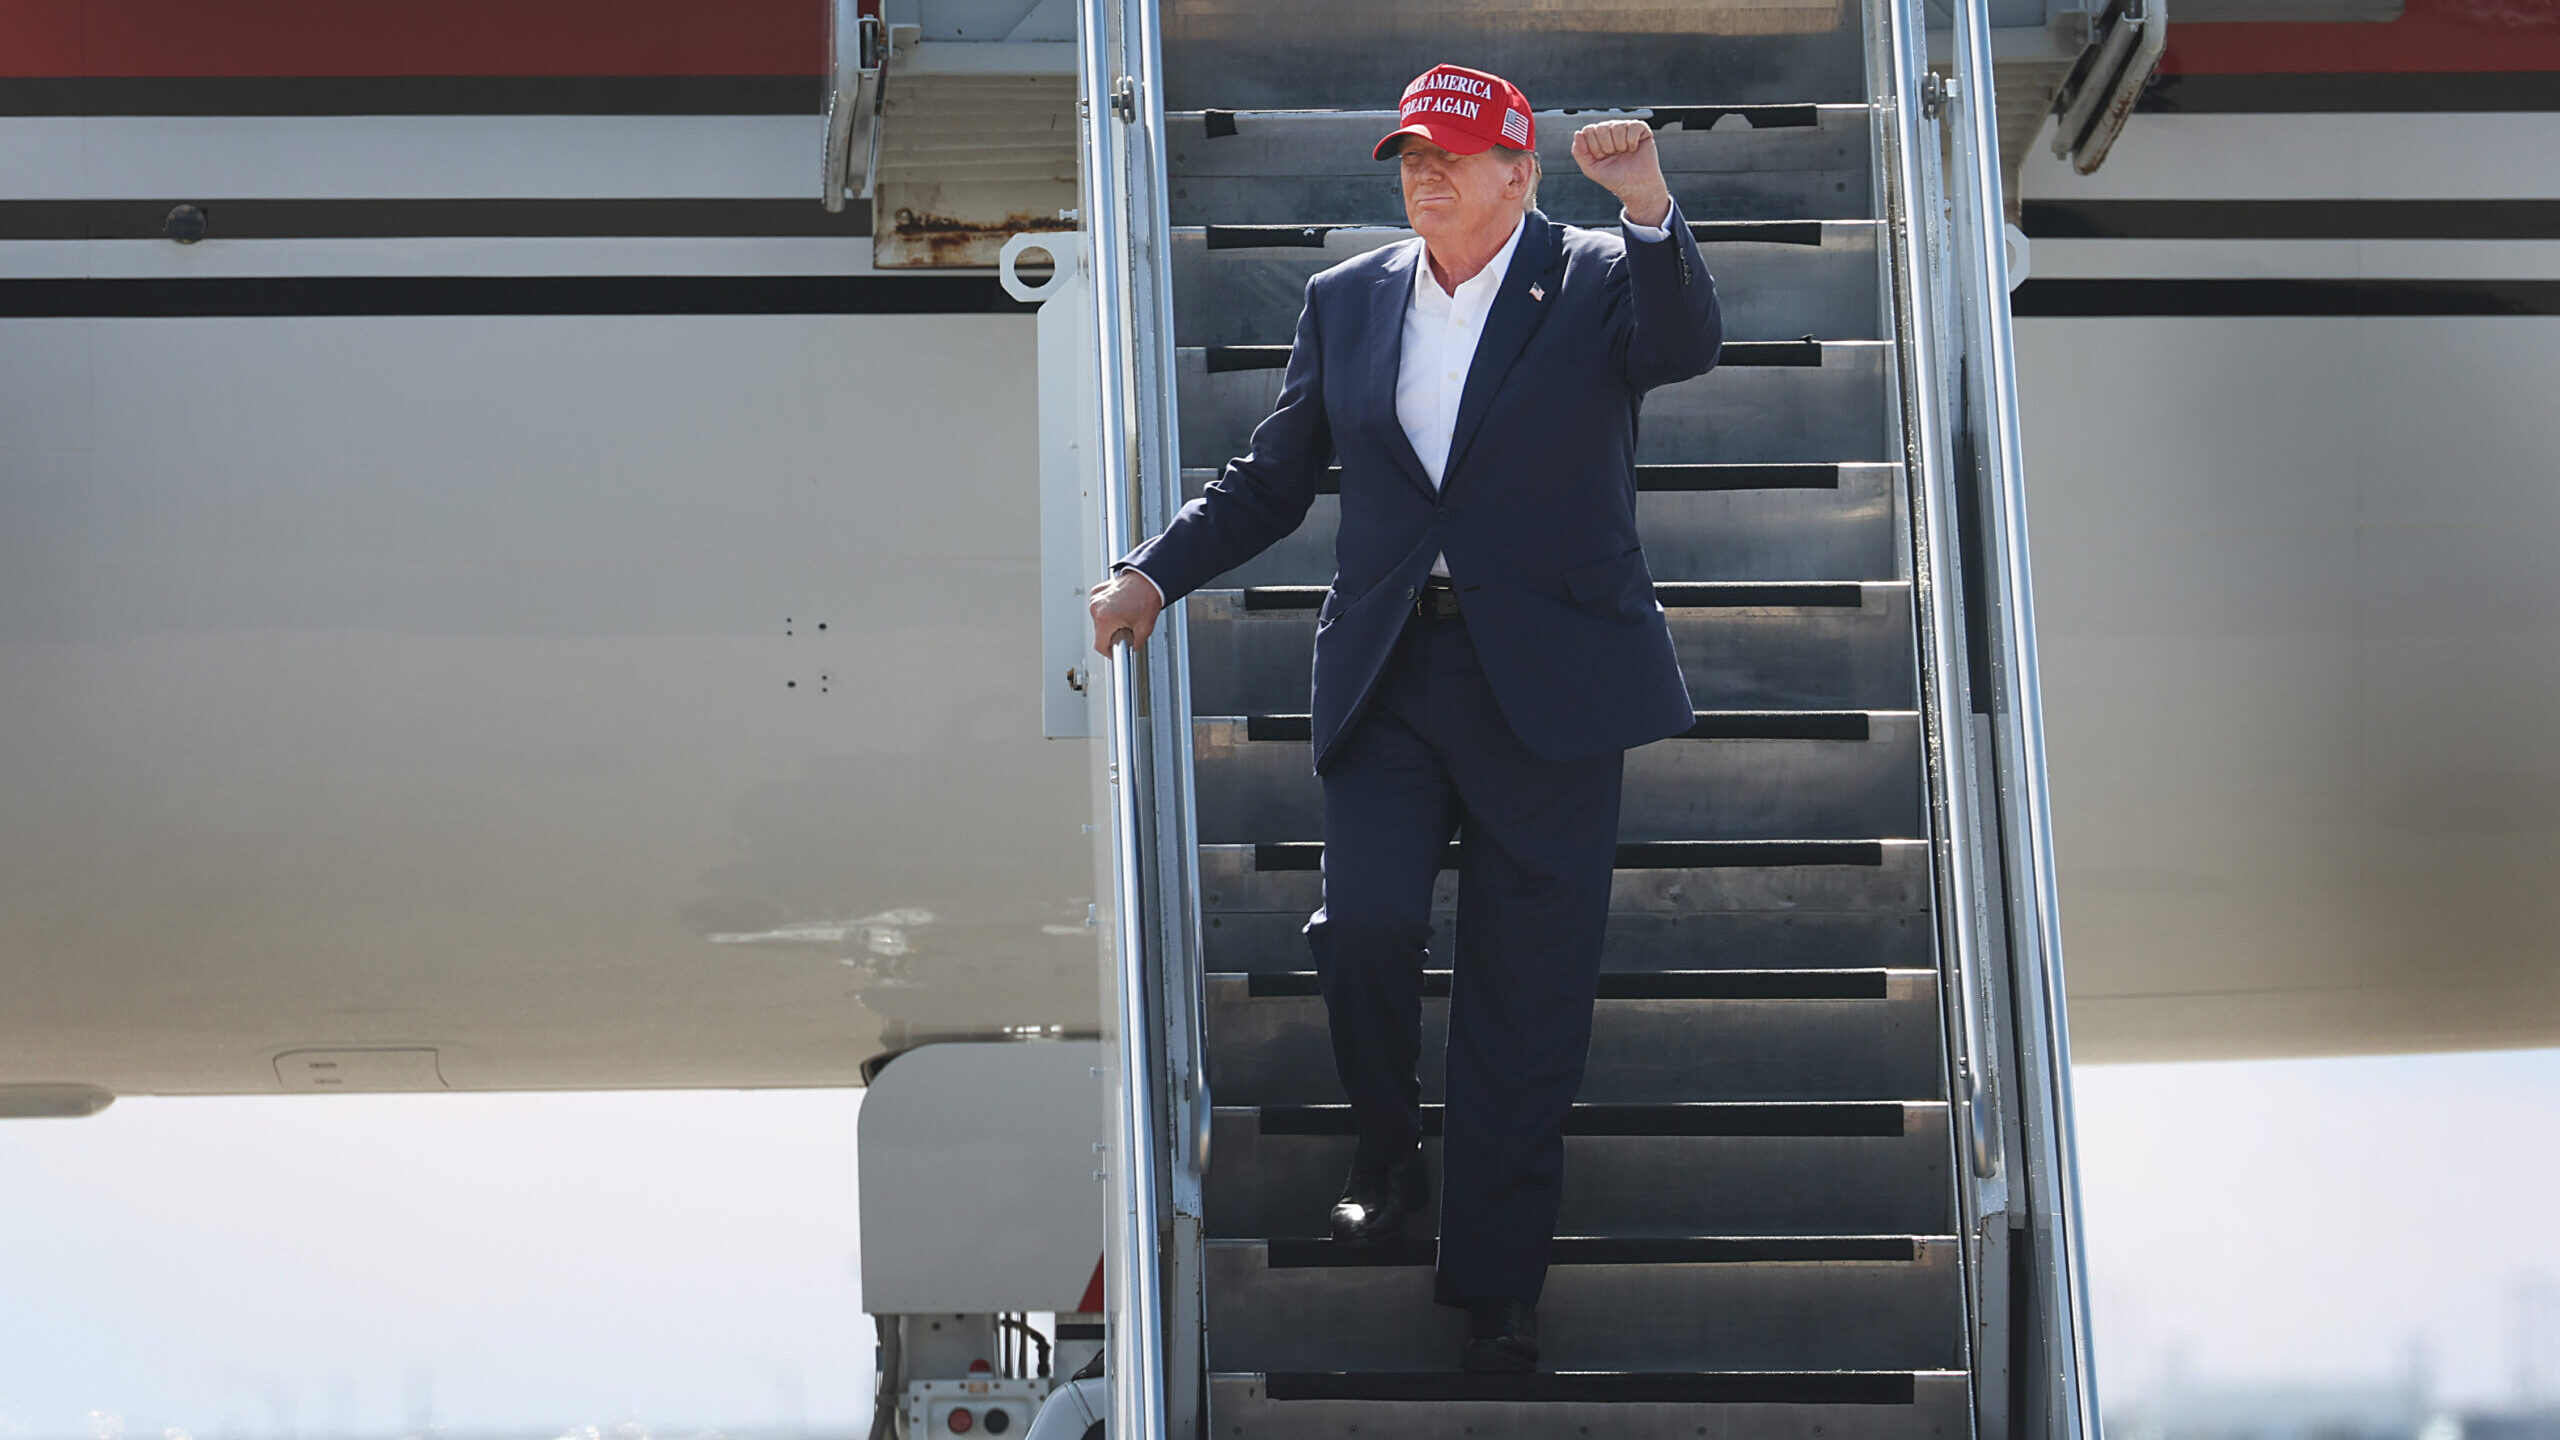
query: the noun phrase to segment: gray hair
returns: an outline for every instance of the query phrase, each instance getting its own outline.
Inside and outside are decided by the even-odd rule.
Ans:
[[[1496,152],[1508,158],[1526,156],[1530,163],[1529,182],[1522,198],[1522,208],[1524,213],[1536,208],[1542,172],[1542,166],[1536,151],[1496,145]]]

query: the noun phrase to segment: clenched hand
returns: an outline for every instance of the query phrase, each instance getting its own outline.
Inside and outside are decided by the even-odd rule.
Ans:
[[[1617,197],[1634,223],[1657,227],[1669,213],[1672,198],[1661,169],[1655,137],[1649,125],[1642,120],[1607,120],[1585,126],[1575,134],[1572,144],[1573,156],[1584,175]]]

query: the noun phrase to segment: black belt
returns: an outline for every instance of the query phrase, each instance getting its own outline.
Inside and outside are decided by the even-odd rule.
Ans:
[[[1447,619],[1459,617],[1460,609],[1457,594],[1450,580],[1445,577],[1433,576],[1427,579],[1415,594],[1413,608],[1416,615],[1424,618]]]

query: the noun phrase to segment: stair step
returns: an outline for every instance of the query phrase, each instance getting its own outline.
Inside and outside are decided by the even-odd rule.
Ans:
[[[1900,969],[1925,968],[1931,963],[1930,930],[1925,911],[1873,910],[1825,911],[1660,913],[1622,910],[1610,915],[1602,956],[1603,978],[1721,967],[1747,971],[1832,970],[1868,965]],[[1303,910],[1211,914],[1204,923],[1205,954],[1211,970],[1238,972],[1286,972],[1308,965],[1310,953],[1302,928],[1315,907],[1312,898]],[[1448,908],[1434,912],[1429,944],[1436,955],[1452,954],[1454,916]],[[1661,873],[1628,871],[1617,875],[1620,882]]]
[[[1876,1262],[1909,1263],[1917,1258],[1920,1241],[1914,1236],[1578,1236],[1562,1232],[1552,1243],[1550,1265],[1609,1265]],[[1435,1265],[1438,1246],[1434,1238],[1405,1236],[1390,1241],[1342,1242],[1327,1237],[1263,1239],[1266,1265],[1273,1269],[1367,1268]]]
[[[1563,1206],[1558,1225],[1565,1233],[1627,1235],[1688,1234],[1934,1233],[1949,1227],[1947,1106],[1939,1102],[1903,1102],[1899,1129],[1878,1134],[1568,1134],[1565,1145]],[[1259,1110],[1220,1106],[1213,1116],[1213,1165],[1203,1181],[1206,1223],[1211,1236],[1246,1238],[1321,1235],[1355,1147],[1353,1136],[1266,1133]],[[1424,1212],[1407,1222],[1425,1236],[1437,1231],[1437,1185]],[[1433,1176],[1441,1173],[1440,1141],[1425,1140],[1425,1160]]]
[[[1693,222],[1691,228],[1717,286],[1727,341],[1881,338],[1876,221]],[[1171,238],[1177,345],[1198,346],[1285,342],[1294,332],[1310,276],[1359,254],[1412,237],[1409,230],[1384,226],[1298,225],[1253,227],[1216,225],[1176,229]]]
[[[1695,705],[1708,709],[1909,710],[1917,704],[1909,584],[1872,581],[1860,583],[1711,585],[1685,584],[1657,593],[1668,609],[1673,641]],[[1307,711],[1315,613],[1322,590],[1198,590],[1185,601],[1196,714],[1248,715]]]
[[[1899,467],[1885,464],[1795,466],[1646,466],[1638,472],[1637,522],[1650,566],[1658,576],[1691,582],[1892,581],[1902,578]],[[1248,587],[1320,585],[1332,577],[1341,503],[1333,494],[1319,494],[1298,530],[1220,579],[1221,585]],[[1186,471],[1186,498],[1197,498],[1217,471]],[[1727,481],[1791,482],[1726,486]]]
[[[1283,1372],[1262,1377],[1273,1400],[1363,1399],[1386,1402],[1430,1402],[1488,1400],[1541,1403],[1582,1401],[1604,1403],[1644,1402],[1698,1404],[1731,1403],[1903,1405],[1915,1401],[1921,1372],[1865,1371],[1799,1372],[1679,1372],[1647,1373],[1586,1371],[1503,1376],[1440,1372]]]
[[[1537,105],[1594,108],[1630,92],[1657,96],[1704,93],[1724,102],[1862,101],[1866,93],[1861,13],[1856,6],[1791,0],[1628,0],[1561,10],[1550,0],[1472,0],[1463,7],[1406,0],[1310,0],[1284,7],[1233,4],[1231,0],[1170,0],[1163,8],[1166,105],[1184,110],[1227,105],[1383,105],[1392,103],[1410,80],[1461,47],[1470,65],[1509,77]]]
[[[1659,581],[1654,585],[1657,601],[1666,609],[1855,609],[1863,605],[1866,596],[1859,582],[1778,580],[1749,582]],[[1251,587],[1242,591],[1244,609],[1251,612],[1315,611],[1321,608],[1327,586],[1305,585]]]
[[[1418,233],[1402,226],[1334,223],[1301,224],[1214,224],[1168,228],[1177,250],[1194,238],[1205,252],[1313,250],[1330,252],[1336,258],[1315,261],[1305,273],[1312,274],[1345,258]],[[1833,229],[1874,232],[1879,221],[1774,220],[1762,221],[1691,221],[1687,223],[1693,239],[1701,248],[1722,244],[1753,244],[1807,248],[1819,248]]]
[[[1908,1370],[1948,1368],[1959,1362],[1962,1325],[1958,1246],[1951,1236],[1910,1238],[1903,1258],[1653,1260],[1560,1264],[1551,1269],[1539,1304],[1542,1362],[1552,1370]],[[1274,1266],[1269,1243],[1215,1239],[1204,1244],[1209,1365],[1223,1371],[1385,1371],[1450,1367],[1464,1332],[1464,1312],[1432,1303],[1432,1271],[1420,1265]]]
[[[1917,712],[1854,713],[1867,723],[1861,739],[1771,733],[1815,728],[1802,713],[1760,724],[1759,738],[1665,740],[1628,753],[1618,834],[1622,843],[1705,840],[1913,838],[1923,834],[1923,771]],[[1312,771],[1304,734],[1282,740],[1286,727],[1265,724],[1266,739],[1256,739],[1251,718],[1203,717],[1193,723],[1199,837],[1205,844],[1314,840],[1322,835],[1322,785]],[[1706,727],[1739,727],[1736,717],[1720,714],[1699,720]]]
[[[1893,466],[1853,467],[1835,463],[1758,464],[1754,463],[1680,464],[1654,462],[1635,465],[1638,493],[1712,492],[1758,490],[1828,490],[1841,488],[1843,471],[1859,468],[1895,470]],[[1197,498],[1217,470],[1193,469],[1183,472],[1186,498]],[[1340,467],[1330,465],[1319,477],[1314,492],[1318,497],[1339,495]]]
[[[1616,871],[1602,963],[1605,974],[1709,969],[1780,969],[1928,968],[1932,962],[1925,848],[1917,840],[1881,843],[1876,864]],[[1304,970],[1311,955],[1301,929],[1320,901],[1320,876],[1311,869],[1259,870],[1252,845],[1201,848],[1205,947],[1211,970],[1239,972]],[[1456,876],[1445,870],[1434,889],[1432,947],[1445,956],[1453,935]]]
[[[1724,340],[1718,351],[1718,366],[1733,369],[1763,367],[1820,368],[1825,344],[1850,343],[1839,341],[1826,342],[1807,337],[1781,340]],[[1290,343],[1241,343],[1200,346],[1206,371],[1214,375],[1243,371],[1285,371],[1295,350]]]
[[[1672,740],[1774,740],[1864,742],[1875,738],[1879,716],[1867,711],[1697,711],[1692,726]],[[1305,714],[1243,716],[1244,740],[1253,743],[1281,742],[1308,743],[1313,735],[1313,716]]]
[[[1605,998],[1595,1006],[1591,1046],[1580,1097],[1593,1105],[1653,1105],[1708,1101],[1900,1100],[1939,1096],[1944,1068],[1936,976],[1927,970],[1886,973],[1879,993],[1851,998]],[[1211,1092],[1223,1103],[1252,1106],[1321,1105],[1341,1100],[1323,1001],[1314,995],[1254,997],[1250,976],[1220,975],[1206,981]],[[1450,1000],[1426,997],[1422,1006],[1422,1091],[1427,1103],[1441,1099]]]
[[[1377,139],[1399,126],[1394,110],[1245,109],[1167,114],[1168,214],[1173,226],[1346,224],[1400,227],[1406,218],[1394,164],[1371,158]],[[1687,220],[1872,220],[1873,195],[1867,107],[1844,104],[1724,108],[1706,128],[1674,123],[1655,131],[1664,177]],[[1581,174],[1570,152],[1574,131],[1607,115],[1540,112],[1537,119],[1542,178],[1538,205],[1552,220],[1594,227],[1620,224],[1620,202]],[[1401,92],[1400,80],[1382,95]]]
[[[1623,842],[1616,848],[1615,869],[1697,869],[1724,865],[1755,867],[1826,865],[1873,866],[1882,864],[1882,842],[1850,839],[1774,839]],[[1256,867],[1263,870],[1296,869],[1321,870],[1322,842],[1294,842],[1257,842],[1254,846]],[[1453,842],[1443,854],[1444,870],[1462,870],[1462,842]]]
[[[1687,859],[1688,866],[1622,867],[1612,878],[1613,927],[1632,914],[1684,921],[1721,912],[1758,912],[1780,919],[1793,912],[1925,914],[1930,882],[1926,847],[1918,840],[1790,846],[1705,842],[1677,847],[1647,847],[1628,859]],[[1199,856],[1204,912],[1213,917],[1265,912],[1307,916],[1320,902],[1320,844],[1201,846]],[[1455,872],[1444,867],[1433,896],[1433,910],[1446,914],[1455,906]]]
[[[1818,344],[1818,364],[1736,365],[1651,391],[1645,399],[1636,459],[1643,462],[1888,462],[1897,452],[1886,375],[1894,347],[1883,341],[1831,341]],[[1276,368],[1212,369],[1210,351],[1188,346],[1176,351],[1181,459],[1184,466],[1215,468],[1246,452],[1252,430],[1273,411],[1284,371]]]
[[[1614,1440],[1693,1440],[1702,1435],[1770,1440],[1952,1440],[1970,1433],[1969,1379],[1962,1371],[1591,1371],[1484,1377],[1441,1369],[1416,1371],[1221,1373],[1210,1376],[1211,1433],[1236,1440],[1340,1440],[1349,1434],[1384,1434],[1400,1440],[1543,1440],[1598,1434]]]
[[[1601,999],[1887,999],[1891,993],[1892,972],[1881,968],[1862,969],[1734,970],[1662,971],[1601,975],[1598,992]],[[1250,999],[1315,998],[1321,993],[1319,973],[1311,970],[1210,975],[1211,982],[1243,984]],[[1422,991],[1427,998],[1448,998],[1455,973],[1446,968],[1425,968]]]
[[[1577,1103],[1568,1111],[1567,1136],[1785,1136],[1888,1137],[1905,1135],[1913,1109],[1934,1101],[1855,1101],[1765,1102]],[[1266,1104],[1255,1108],[1258,1130],[1265,1135],[1353,1136],[1357,1130],[1348,1104]],[[1426,1136],[1440,1134],[1443,1107],[1428,1102],[1421,1107],[1420,1126]]]

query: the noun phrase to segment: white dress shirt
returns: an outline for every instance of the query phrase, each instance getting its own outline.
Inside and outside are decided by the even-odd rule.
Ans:
[[[1482,337],[1485,320],[1519,244],[1524,225],[1516,224],[1508,240],[1480,272],[1458,285],[1454,294],[1443,289],[1433,272],[1427,251],[1416,258],[1410,301],[1403,318],[1400,361],[1394,398],[1397,418],[1435,490],[1441,486],[1453,438],[1454,425],[1467,375]],[[1444,556],[1434,558],[1431,573],[1445,578],[1449,573]]]
[[[1490,308],[1503,283],[1524,229],[1525,218],[1485,268],[1449,293],[1433,275],[1427,253],[1417,256],[1411,298],[1405,312],[1395,398],[1396,416],[1436,491],[1443,483],[1457,412]],[[1668,237],[1669,214],[1661,228],[1638,225],[1621,209],[1621,227],[1629,240],[1658,243]],[[1443,555],[1435,559],[1430,573],[1443,577],[1450,575]],[[1133,567],[1130,572],[1155,583]]]
[[[1435,490],[1442,486],[1463,390],[1489,313],[1521,238],[1523,226],[1517,225],[1503,247],[1480,272],[1447,292],[1433,275],[1427,253],[1417,258],[1411,300],[1404,317],[1395,399],[1396,416]],[[1630,238],[1655,243],[1667,237],[1667,228],[1637,226],[1622,210],[1621,222]],[[1430,573],[1444,578],[1449,575],[1444,555],[1435,559]]]

